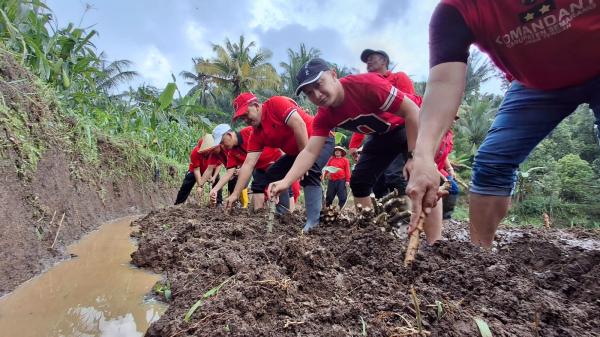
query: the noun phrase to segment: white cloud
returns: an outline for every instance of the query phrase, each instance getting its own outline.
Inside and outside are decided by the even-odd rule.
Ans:
[[[143,54],[138,54],[136,65],[138,65],[139,71],[150,84],[160,88],[164,87],[168,82],[172,81],[171,76],[173,69],[169,60],[156,46],[151,45],[143,49]]]
[[[206,36],[207,30],[196,22],[192,21],[188,21],[184,26],[185,34],[186,39],[194,52],[201,56],[207,57],[207,56],[212,54],[211,42],[217,42],[215,41],[207,41]]]

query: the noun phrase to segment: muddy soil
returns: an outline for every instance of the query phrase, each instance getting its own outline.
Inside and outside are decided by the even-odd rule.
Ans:
[[[467,243],[466,224],[450,223],[444,231],[444,240],[433,246],[422,245],[414,265],[410,268],[403,267],[405,242],[375,227],[360,228],[342,220],[334,226],[323,227],[308,235],[300,235],[301,221],[299,217],[275,226],[272,234],[266,235],[266,217],[241,214],[229,216],[220,211],[187,205],[154,212],[136,222],[140,226],[138,251],[131,255],[135,264],[165,274],[170,284],[172,296],[167,313],[151,326],[146,336],[418,336],[419,322],[426,336],[480,336],[475,317],[488,324],[494,336],[600,336],[600,232],[518,229],[500,231],[495,249],[490,252],[474,248]],[[204,295],[203,303],[186,323],[183,315]],[[210,297],[208,291],[220,285],[221,289]],[[419,303],[417,309],[411,291],[412,287]]]
[[[173,202],[175,193],[163,183],[140,183],[135,178],[114,174],[116,163],[125,163],[127,157],[116,147],[109,142],[98,139],[98,164],[86,164],[74,150],[74,140],[61,133],[55,124],[63,120],[75,129],[76,121],[69,117],[64,117],[48,90],[38,85],[34,76],[7,53],[0,51],[0,297],[58,261],[69,257],[65,247],[108,220],[127,215],[140,213]],[[24,122],[21,136],[14,134],[5,122],[13,117]],[[34,169],[29,170],[27,162],[31,153],[23,150],[30,146],[36,148],[38,158]],[[25,140],[31,144],[27,146],[22,145]],[[139,171],[140,175],[153,173]]]

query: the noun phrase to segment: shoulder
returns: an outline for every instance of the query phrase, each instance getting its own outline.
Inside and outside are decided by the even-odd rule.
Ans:
[[[340,79],[340,82],[345,86],[363,86],[376,83],[387,83],[387,80],[381,75],[377,73],[364,73],[360,74],[349,75],[345,77]]]

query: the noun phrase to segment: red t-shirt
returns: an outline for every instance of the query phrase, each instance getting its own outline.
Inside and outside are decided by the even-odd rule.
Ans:
[[[248,143],[252,137],[253,129],[250,125],[242,129],[238,134],[238,145],[229,150],[227,156],[226,167],[227,169],[237,167],[242,165],[246,158],[248,150]],[[255,168],[265,170],[282,155],[281,150],[269,147],[265,147],[262,152],[256,164]]]
[[[328,162],[326,166],[332,166],[341,169],[334,173],[330,173],[326,171],[324,175],[330,175],[330,180],[345,180],[348,182],[350,181],[351,175],[349,160],[347,158],[343,157],[338,158],[333,155]]]
[[[365,137],[365,135],[364,134],[355,132],[356,133],[353,133],[349,143],[349,148],[352,149],[356,149],[360,148]]]
[[[263,147],[280,148],[286,154],[294,156],[299,154],[298,146],[292,129],[287,126],[287,122],[294,113],[298,113],[305,123],[309,138],[312,132],[313,117],[309,115],[291,99],[283,96],[275,96],[262,103],[261,126],[254,128],[253,134],[249,142],[248,148],[248,152],[254,152],[263,151]]]
[[[412,81],[406,73],[402,72],[392,73],[391,71],[387,71],[386,73],[382,75],[385,78],[393,85],[402,92],[407,93],[414,95],[416,94],[415,92],[414,85]]]
[[[400,72],[394,73],[390,71],[385,72],[382,76],[398,89],[403,92],[415,95],[414,85],[412,81],[405,72]],[[353,134],[349,143],[349,148],[353,149],[356,148],[360,148],[365,137],[365,135],[361,133],[353,133]]]
[[[365,134],[382,134],[404,124],[404,119],[395,114],[406,96],[420,106],[421,101],[420,97],[401,92],[382,76],[374,73],[366,73],[364,74],[350,75],[340,79],[345,94],[343,103],[337,107],[319,107],[313,126],[313,135],[326,137],[331,130],[338,127]]]
[[[436,152],[434,160],[436,164],[439,171],[446,177],[449,175],[445,169],[445,164],[446,160],[451,152],[453,148],[453,133],[450,129],[443,137],[437,152]]]
[[[556,89],[580,84],[600,75],[600,7],[596,0],[568,0],[534,1],[527,2],[518,0],[509,1],[447,0],[441,1],[457,8],[476,39],[474,43],[482,50],[486,52],[497,66],[508,75],[509,79],[514,78],[528,87],[546,90]]]
[[[206,169],[209,165],[213,165],[217,166],[222,163],[222,155],[217,155],[212,153],[212,151],[206,151],[202,153],[198,152],[202,144],[202,140],[200,140],[198,144],[192,151],[190,154],[190,163],[188,168],[191,173],[196,168],[200,168],[201,175]]]

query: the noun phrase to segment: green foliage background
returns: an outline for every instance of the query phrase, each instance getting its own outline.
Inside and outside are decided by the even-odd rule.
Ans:
[[[93,43],[98,32],[69,24],[65,27],[57,27],[51,9],[41,0],[0,0],[0,49],[12,54],[38,77],[49,90],[64,117],[76,121],[69,131],[75,135],[79,150],[86,160],[93,163],[97,159],[99,139],[107,139],[127,150],[128,156],[122,160],[145,164],[149,176],[174,167],[180,175],[185,171],[190,150],[201,136],[216,123],[229,122],[232,111],[231,100],[238,92],[251,90],[264,99],[276,94],[292,96],[297,69],[310,58],[322,54],[319,50],[301,44],[297,50],[287,48],[288,60],[279,64],[281,73],[270,63],[271,51],[257,48],[255,44],[241,36],[235,41],[226,39],[223,44],[213,44],[213,55],[199,55],[188,68],[193,71],[180,71],[180,79],[193,87],[186,93],[181,93],[176,78],[163,89],[145,85],[119,92],[118,88],[139,75],[128,68],[133,65],[127,60],[108,60],[105,54],[97,50]],[[600,227],[600,149],[593,127],[593,115],[588,106],[582,105],[536,148],[520,169],[509,221],[513,223],[541,223],[543,213],[548,213],[556,225]],[[483,140],[503,97],[480,94],[481,84],[498,74],[490,63],[475,51],[469,60],[466,91],[460,113],[461,119],[455,124],[455,149],[451,156],[462,181],[469,181],[474,154]],[[2,121],[12,133],[23,138],[20,143],[30,169],[34,167],[44,147],[28,141],[27,120],[13,113],[4,105],[0,105]],[[344,130],[338,130],[336,143],[347,147],[351,134]],[[298,103],[314,114],[316,108],[303,97],[296,97]],[[334,65],[340,77],[357,71],[344,66]],[[419,81],[414,85],[421,94],[425,91],[425,83]]]

